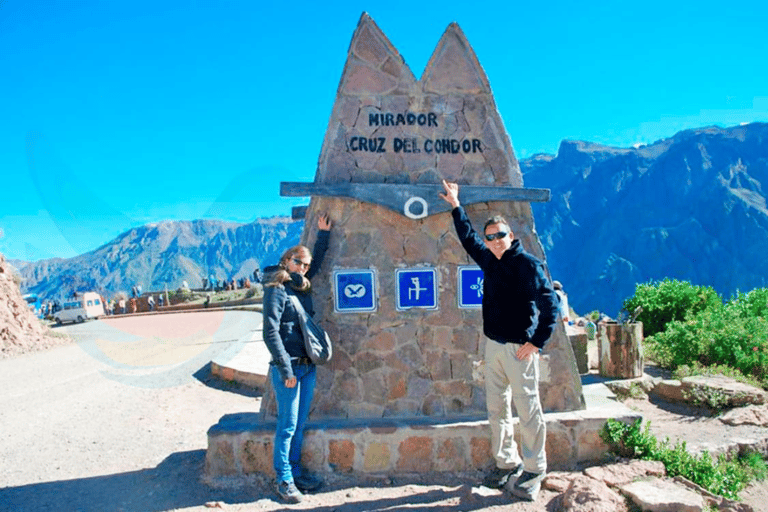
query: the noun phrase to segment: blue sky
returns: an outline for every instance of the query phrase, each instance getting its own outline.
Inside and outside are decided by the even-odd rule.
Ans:
[[[367,11],[419,77],[447,25],[458,22],[488,75],[498,107],[519,159],[543,152],[555,154],[562,139],[578,139],[625,147],[669,137],[680,130],[715,124],[726,126],[768,119],[768,75],[765,32],[766,2],[653,1],[629,4],[613,2],[437,2],[292,2],[286,7],[254,1],[222,0],[123,1],[65,0],[0,0],[0,252],[9,258],[33,260],[52,257],[70,257],[96,248],[132,227],[157,221],[208,218],[245,222],[274,215],[290,215],[290,208],[307,200],[279,197],[280,181],[312,181],[350,40],[362,12]]]

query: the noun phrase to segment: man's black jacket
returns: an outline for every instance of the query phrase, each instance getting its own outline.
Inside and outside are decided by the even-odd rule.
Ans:
[[[484,334],[489,338],[501,343],[521,343],[530,342],[541,349],[549,339],[556,325],[559,301],[550,280],[545,273],[543,264],[533,256],[524,251],[518,239],[513,241],[511,247],[498,259],[485,244],[472,226],[463,207],[459,206],[452,211],[455,226],[459,239],[469,255],[484,272],[482,307]]]

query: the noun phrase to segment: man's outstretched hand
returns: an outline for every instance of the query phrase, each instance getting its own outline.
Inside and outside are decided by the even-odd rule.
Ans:
[[[460,202],[458,198],[459,188],[457,183],[448,182],[444,179],[442,182],[445,192],[445,194],[439,194],[441,198],[450,204],[454,208],[460,206]]]

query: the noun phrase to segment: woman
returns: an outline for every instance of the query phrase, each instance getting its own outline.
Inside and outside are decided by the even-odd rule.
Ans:
[[[304,469],[300,463],[304,429],[313,396],[316,379],[316,368],[307,355],[300,327],[299,314],[291,302],[290,295],[296,295],[308,315],[312,316],[314,312],[310,291],[311,285],[309,279],[318,272],[327,249],[331,224],[328,216],[321,216],[318,221],[319,232],[312,255],[306,246],[295,246],[284,253],[278,266],[265,271],[275,270],[265,286],[263,304],[264,326],[264,340],[272,356],[270,374],[278,409],[273,461],[277,479],[277,492],[284,501],[294,503],[301,502],[302,492],[310,492],[319,488],[323,483]]]

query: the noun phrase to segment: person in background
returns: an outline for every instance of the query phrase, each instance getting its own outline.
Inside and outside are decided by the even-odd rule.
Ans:
[[[263,305],[263,337],[271,356],[270,376],[277,404],[277,424],[274,444],[273,463],[277,481],[276,491],[285,502],[297,503],[302,500],[303,492],[312,492],[322,487],[322,481],[307,471],[301,464],[301,455],[305,425],[308,418],[316,381],[316,367],[307,355],[299,323],[300,312],[296,310],[290,296],[296,296],[309,317],[314,314],[310,280],[320,269],[327,249],[331,226],[329,218],[324,215],[318,219],[318,235],[312,254],[306,246],[294,246],[283,254],[277,267],[266,269],[272,271],[264,290]]]
[[[567,323],[571,320],[570,317],[570,312],[567,293],[564,290],[562,285],[560,281],[557,280],[553,281],[553,286],[557,294],[560,301],[560,306],[559,308],[561,317],[563,322]]]
[[[444,181],[442,198],[451,205],[455,229],[464,249],[484,272],[482,307],[483,329],[487,339],[485,349],[485,373],[486,403],[491,431],[491,448],[497,467],[483,480],[483,485],[493,488],[507,487],[515,496],[532,501],[536,501],[547,467],[545,448],[546,426],[539,396],[539,353],[551,336],[557,323],[558,299],[541,261],[526,252],[503,216],[493,216],[485,224],[482,237],[475,231],[459,200],[459,185]],[[522,458],[513,436],[512,400],[518,412]]]

